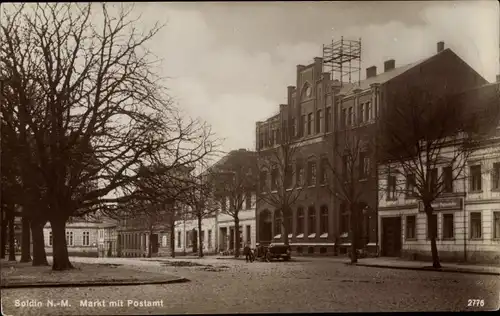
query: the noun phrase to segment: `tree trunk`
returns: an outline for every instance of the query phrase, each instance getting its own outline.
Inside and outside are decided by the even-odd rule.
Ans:
[[[282,221],[282,225],[284,245],[288,246],[289,244],[289,240],[288,235],[292,228],[287,227],[288,221],[285,219],[287,219],[289,215],[290,209],[287,209],[287,211],[282,213],[283,220]]]
[[[50,221],[53,237],[53,259],[52,270],[59,271],[72,269],[74,268],[69,259],[68,251],[67,247],[65,226],[66,222],[63,220],[53,220]]]
[[[357,237],[358,235],[356,229],[358,224],[357,221],[357,214],[356,205],[352,204],[351,205],[350,228],[351,250],[351,263],[357,263]]]
[[[203,254],[202,235],[201,233],[202,225],[202,218],[200,217],[198,217],[198,255],[201,259],[204,255]]]
[[[149,237],[148,254],[148,258],[152,258],[152,235],[153,237],[152,229],[149,233]]]
[[[45,224],[41,222],[37,223],[35,221],[31,221],[31,231],[33,242],[33,259],[32,266],[47,266],[48,264],[45,249],[45,243],[44,239],[43,228]]]
[[[28,217],[27,216],[25,211],[23,211],[22,224],[21,257],[20,263],[21,262],[31,262],[31,246],[30,221]]]
[[[12,211],[11,210],[11,214],[9,214],[8,220],[9,240],[9,261],[16,261],[15,250],[16,252],[15,245],[15,234],[14,225],[15,217]]]
[[[235,229],[234,239],[235,238],[234,242],[235,246],[235,250],[234,254],[235,258],[238,258],[240,255],[240,249],[241,247],[240,240],[241,242],[240,238],[239,219],[238,215],[237,213],[234,219]]]
[[[6,231],[7,233],[7,221],[5,215],[6,215],[6,211],[3,205],[2,204],[0,211],[0,222],[1,220],[0,227],[0,248],[1,246],[0,253],[0,258],[4,260],[6,253],[6,249],[7,239],[6,241],[7,236]]]
[[[437,228],[436,225],[438,224],[431,220],[430,219],[433,214],[433,209],[430,203],[426,203],[425,207],[425,211],[427,216],[427,222],[430,223],[430,231],[429,235],[431,243],[431,250],[433,265],[433,267],[437,269],[441,268],[440,261],[438,253],[436,241],[437,236]]]
[[[175,220],[173,220],[171,221],[170,230],[170,234],[171,236],[170,241],[171,257],[174,258],[175,258],[175,224]]]

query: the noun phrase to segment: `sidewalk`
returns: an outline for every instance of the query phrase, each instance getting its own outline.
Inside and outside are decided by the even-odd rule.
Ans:
[[[157,273],[135,270],[121,264],[89,263],[73,262],[74,269],[63,271],[52,271],[51,266],[32,266],[31,262],[26,263],[12,262],[1,259],[0,263],[1,267],[1,281],[0,288],[22,288],[49,287],[72,287],[91,286],[130,285],[153,284],[165,284],[185,282],[190,280],[165,273]]]
[[[358,260],[357,266],[372,267],[380,268],[401,269],[411,270],[432,271],[464,273],[472,274],[493,275],[500,275],[500,265],[495,266],[491,265],[484,265],[449,263],[441,263],[441,269],[434,269],[432,266],[432,262],[416,261],[412,261],[395,258],[380,257],[378,258],[363,258]],[[319,259],[319,260],[324,259],[341,263],[350,264],[350,259],[345,257],[333,257],[328,258],[310,258],[314,260]]]

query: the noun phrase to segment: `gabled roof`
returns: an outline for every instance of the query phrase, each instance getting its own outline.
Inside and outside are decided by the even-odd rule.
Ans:
[[[343,87],[340,90],[340,94],[348,95],[352,93],[356,89],[366,90],[370,88],[370,85],[377,83],[377,84],[381,84],[385,83],[394,78],[398,76],[429,59],[433,57],[422,59],[416,62],[395,68],[389,71],[381,73],[373,77],[368,78],[363,80],[358,83],[360,84],[354,83],[344,83]]]

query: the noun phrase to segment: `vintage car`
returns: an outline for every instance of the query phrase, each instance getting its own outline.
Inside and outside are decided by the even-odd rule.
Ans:
[[[291,248],[289,245],[285,245],[273,244],[272,243],[268,245],[262,253],[260,253],[260,256],[263,260],[270,261],[274,259],[280,259],[280,258],[286,261],[290,260],[291,256]]]

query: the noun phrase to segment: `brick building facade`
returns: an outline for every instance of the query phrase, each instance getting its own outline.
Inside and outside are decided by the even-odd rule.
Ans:
[[[363,243],[369,251],[378,253],[378,227],[377,223],[378,191],[376,136],[379,130],[377,119],[382,113],[391,109],[394,101],[416,86],[438,96],[452,94],[487,83],[484,79],[452,51],[444,48],[444,43],[439,42],[436,55],[408,65],[397,67],[395,60],[389,60],[384,63],[384,71],[378,74],[375,65],[366,69],[366,78],[355,84],[339,82],[330,78],[330,73],[323,72],[323,59],[318,57],[314,58],[314,63],[307,66],[297,65],[296,86],[288,86],[288,103],[279,105],[279,113],[256,125],[257,151],[262,158],[270,151],[275,150],[284,137],[289,137],[294,144],[301,147],[300,157],[295,158],[302,163],[294,165],[295,170],[309,180],[314,178],[314,183],[309,182],[292,211],[292,229],[289,242],[293,250],[300,253],[333,253],[336,247],[343,253],[350,244],[349,220],[341,199],[335,197],[323,182],[324,176],[323,160],[327,159],[339,174],[342,169],[342,159],[336,158],[335,150],[345,147],[346,143],[354,135],[368,144],[375,144],[371,150],[368,145],[364,153],[363,164],[358,167],[366,171],[366,177],[358,180],[362,193],[361,199],[367,206],[360,219]],[[283,242],[283,236],[277,233],[279,229],[273,207],[258,198],[257,205],[257,239],[263,243],[274,242]]]

